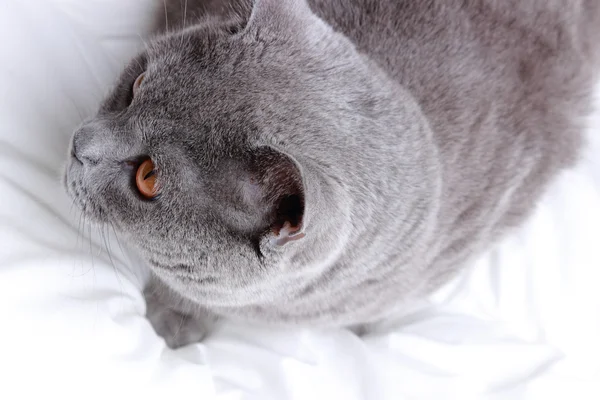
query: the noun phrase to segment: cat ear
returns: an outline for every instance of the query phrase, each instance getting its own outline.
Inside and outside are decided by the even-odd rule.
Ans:
[[[244,32],[251,35],[261,34],[261,32],[269,31],[281,34],[288,32],[292,34],[300,32],[306,32],[308,26],[312,26],[315,22],[323,24],[312,12],[306,0],[254,0],[254,4]]]
[[[261,147],[252,154],[250,178],[246,181],[244,190],[246,199],[255,205],[254,209],[264,214],[261,219],[266,222],[268,228],[264,234],[270,243],[278,246],[282,246],[291,241],[302,239],[305,235],[304,230],[305,195],[303,180],[299,166],[288,156],[269,147]]]

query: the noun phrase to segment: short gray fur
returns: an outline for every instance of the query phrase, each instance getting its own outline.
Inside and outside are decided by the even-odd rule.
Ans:
[[[209,314],[274,323],[344,326],[367,324],[392,315],[453,277],[470,258],[489,248],[502,234],[524,220],[554,176],[577,160],[600,54],[600,0],[330,0],[180,1],[168,3],[167,26],[128,67],[96,115],[74,133],[71,159],[65,173],[65,187],[86,214],[100,223],[110,222],[147,261],[154,274],[147,291],[149,319],[172,348],[201,339]],[[148,155],[155,161],[161,196],[153,201],[142,200],[132,185],[132,163]],[[134,79],[146,70],[145,79],[134,97],[131,90]],[[306,236],[289,238],[286,223],[297,227]]]

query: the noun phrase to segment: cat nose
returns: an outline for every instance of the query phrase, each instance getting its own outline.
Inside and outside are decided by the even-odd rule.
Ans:
[[[97,146],[94,142],[94,132],[89,126],[83,126],[74,133],[71,146],[71,155],[76,162],[85,165],[96,165],[99,161],[100,157]]]

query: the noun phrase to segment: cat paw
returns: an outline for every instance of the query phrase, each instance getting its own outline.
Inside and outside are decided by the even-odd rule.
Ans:
[[[147,313],[147,317],[157,334],[162,337],[169,348],[174,349],[185,346],[189,344],[200,342],[206,335],[208,331],[200,320],[194,316],[187,314],[180,313],[176,311],[167,309],[155,310]]]
[[[182,312],[172,308],[162,302],[157,300],[155,296],[147,291],[144,294],[147,306],[146,313],[146,317],[149,321],[158,335],[162,337],[169,348],[174,349],[185,346],[189,344],[200,342],[209,332],[207,324],[208,321],[198,315]]]

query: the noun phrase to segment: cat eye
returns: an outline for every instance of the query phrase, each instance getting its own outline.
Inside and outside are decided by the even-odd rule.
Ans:
[[[134,82],[132,92],[133,90],[133,96],[135,96],[144,79],[145,75],[145,71],[138,76]]]
[[[147,159],[138,166],[136,173],[135,180],[136,186],[139,192],[144,198],[149,199],[155,199],[158,195],[158,186],[156,180],[156,169],[154,164],[151,159]]]

